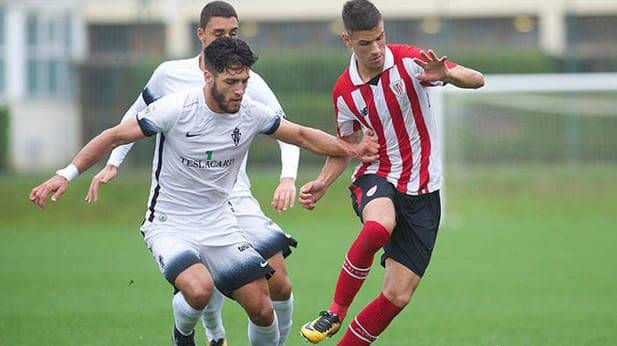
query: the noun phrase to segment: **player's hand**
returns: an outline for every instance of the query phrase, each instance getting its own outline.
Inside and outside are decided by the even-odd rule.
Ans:
[[[379,146],[376,134],[371,130],[367,130],[364,134],[362,140],[358,143],[354,145],[355,157],[364,163],[371,163],[379,158]]]
[[[446,63],[448,57],[444,56],[439,59],[436,54],[431,50],[427,51],[429,52],[421,51],[421,55],[424,60],[416,58],[413,59],[419,66],[423,68],[423,72],[420,73],[415,76],[419,81],[424,82],[447,81],[447,77],[449,72],[449,69]]]
[[[327,190],[327,186],[324,182],[317,180],[309,182],[301,187],[300,192],[299,201],[305,209],[311,210],[315,208],[317,201],[325,194]]]
[[[295,179],[288,177],[284,177],[280,179],[280,183],[276,189],[273,196],[272,205],[274,209],[280,212],[286,211],[289,208],[293,208],[296,196],[296,192]]]
[[[113,179],[117,174],[117,167],[113,165],[108,164],[92,178],[92,179],[87,195],[85,199],[88,204],[92,204],[98,200],[98,189],[101,184],[105,184]]]
[[[41,208],[45,208],[45,204],[46,200],[50,193],[54,193],[51,198],[53,202],[57,201],[67,189],[69,184],[68,180],[62,176],[56,175],[51,178],[38,186],[33,188],[29,196],[29,200],[33,203]]]

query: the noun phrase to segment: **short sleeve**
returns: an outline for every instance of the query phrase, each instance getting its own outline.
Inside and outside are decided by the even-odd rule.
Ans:
[[[175,124],[182,111],[181,103],[178,102],[178,95],[172,94],[149,104],[145,109],[137,114],[137,121],[144,135],[151,136],[157,133],[167,133]]]
[[[256,122],[257,131],[262,134],[270,135],[274,133],[279,127],[282,119],[277,112],[266,105],[252,100],[249,104],[251,108],[251,112]]]
[[[360,124],[342,96],[333,96],[334,100],[334,107],[337,124],[337,134],[341,137],[348,136],[360,130],[361,126]]]
[[[163,63],[156,68],[151,77],[145,86],[143,90],[141,95],[143,100],[146,105],[149,105],[160,98],[167,94],[165,91],[167,64]]]

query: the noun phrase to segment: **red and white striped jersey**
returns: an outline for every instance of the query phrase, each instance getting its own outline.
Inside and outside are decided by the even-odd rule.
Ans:
[[[418,195],[439,190],[441,182],[441,168],[440,143],[436,120],[432,110],[427,87],[444,85],[442,82],[427,83],[416,80],[415,75],[422,72],[422,68],[414,62],[413,58],[423,59],[420,54],[421,48],[404,45],[386,45],[384,71],[372,81],[364,83],[359,75],[355,55],[352,55],[350,65],[338,79],[333,89],[333,99],[337,123],[337,132],[339,136],[348,136],[359,130],[371,129],[376,133],[380,147],[379,159],[371,164],[360,164],[353,173],[353,180],[365,174],[376,174],[385,178],[404,194]],[[448,67],[452,68],[457,65],[448,61]]]

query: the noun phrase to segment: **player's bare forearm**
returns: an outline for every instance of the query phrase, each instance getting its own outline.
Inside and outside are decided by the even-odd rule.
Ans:
[[[323,167],[317,180],[323,182],[326,186],[330,186],[345,170],[349,164],[351,157],[328,157]],[[358,133],[347,136],[341,137],[342,140],[351,144],[354,143],[358,143],[360,140]]]
[[[280,140],[309,150],[317,154],[332,156],[352,156],[356,154],[350,144],[338,138],[319,130],[295,124],[285,120],[282,120],[281,124],[273,136]]]
[[[77,168],[80,173],[85,171],[100,160],[114,148],[120,145],[131,143],[144,138],[144,136],[135,119],[123,122],[115,127],[106,130],[94,138],[79,151],[72,162]]]
[[[451,84],[457,87],[461,88],[465,88],[476,89],[484,86],[485,82],[483,74],[475,70],[465,67],[459,65],[453,68],[449,69],[446,76],[443,81]]]
[[[350,157],[328,157],[317,179],[325,184],[325,186],[329,186],[344,172],[348,165],[350,161]]]

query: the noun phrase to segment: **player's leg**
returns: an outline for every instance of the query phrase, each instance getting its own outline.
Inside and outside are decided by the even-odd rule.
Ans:
[[[421,279],[407,267],[389,258],[386,260],[383,292],[364,308],[351,322],[345,334],[337,345],[342,346],[364,346],[374,342],[396,316],[409,302],[413,293],[419,284]]]
[[[214,287],[214,290],[202,316],[202,321],[206,335],[206,339],[207,341],[206,346],[226,346],[227,344],[225,330],[222,319],[222,310],[224,302],[224,295]]]
[[[268,281],[269,290],[273,306],[277,316],[278,322],[278,327],[280,336],[279,345],[285,345],[288,336],[293,323],[293,299],[292,286],[288,275],[283,254],[284,253],[280,252],[268,259],[268,263],[272,266],[275,272]]]
[[[292,285],[289,279],[284,259],[291,253],[291,247],[297,247],[297,242],[288,234],[283,232],[281,228],[263,213],[257,201],[252,196],[233,197],[231,201],[237,221],[245,237],[262,257],[268,259],[268,263],[276,271],[268,281],[272,302],[277,315],[280,338],[279,345],[285,344],[293,322],[293,304]]]
[[[146,243],[166,280],[176,289],[172,302],[175,324],[173,334],[174,345],[194,345],[194,328],[200,317],[213,289],[213,280],[209,272],[202,262],[198,251],[189,239],[184,239],[184,233],[148,224],[142,227],[142,232]]]
[[[385,267],[384,287],[382,293],[361,311],[351,323],[346,333],[339,343],[340,346],[367,345],[374,341],[393,319],[409,302],[429,264],[435,243],[439,225],[440,213],[439,191],[420,196],[411,196],[401,195],[396,200],[396,207],[398,218],[398,223],[389,241],[384,247],[384,254],[382,258],[382,263]]]
[[[347,252],[338,278],[332,303],[327,311],[321,312],[316,319],[304,325],[301,330],[302,335],[310,342],[317,343],[334,334],[339,330],[342,321],[345,317],[348,309],[369,273],[375,254],[388,240],[392,231],[396,225],[396,214],[393,200],[396,193],[395,188],[384,179],[375,175],[368,175],[360,178],[351,186],[353,206],[357,214],[361,216],[364,224],[360,232]]]
[[[202,245],[201,254],[210,269],[216,286],[224,295],[236,299],[246,311],[250,321],[249,332],[249,339],[252,345],[277,345],[279,338],[278,328],[269,294],[266,278],[273,274],[273,268],[255,250],[247,241],[228,245],[210,246]]]
[[[278,345],[280,337],[278,327],[278,323],[270,297],[268,285],[265,278],[260,278],[243,286],[232,293],[232,297],[241,305],[246,312],[249,318],[248,334],[251,345],[256,346],[269,346]]]
[[[196,263],[179,273],[174,282],[175,287],[180,291],[174,295],[173,302],[173,307],[175,324],[174,337],[174,345],[194,345],[194,329],[202,315],[205,307],[212,293],[214,285],[213,281],[206,267],[201,263]]]

